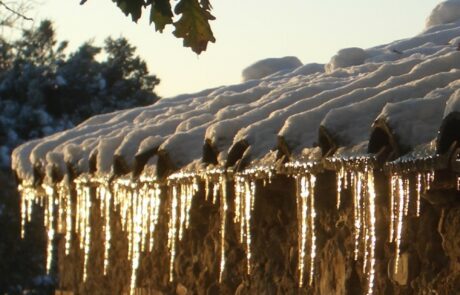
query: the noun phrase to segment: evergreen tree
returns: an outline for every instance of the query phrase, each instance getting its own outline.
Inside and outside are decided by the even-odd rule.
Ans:
[[[21,241],[19,237],[19,197],[17,193],[10,168],[10,153],[16,146],[28,140],[44,136],[72,127],[93,115],[122,109],[151,104],[159,99],[153,90],[160,80],[155,76],[150,74],[146,64],[136,53],[136,49],[125,38],[107,39],[101,48],[88,42],[83,44],[74,52],[66,55],[67,41],[58,41],[52,22],[43,20],[36,28],[25,30],[18,40],[10,41],[0,38],[0,228],[2,232],[0,236],[0,294],[25,294],[27,290],[34,290],[29,294],[39,294],[45,292],[51,292],[54,280],[44,274],[44,234],[42,226],[37,223],[32,223],[33,229],[27,231],[33,236]],[[98,55],[103,53],[106,59],[98,60]]]

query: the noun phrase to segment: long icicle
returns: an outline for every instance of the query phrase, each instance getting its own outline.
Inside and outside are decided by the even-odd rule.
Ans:
[[[309,183],[309,187],[310,193],[309,191],[310,205],[309,207],[310,211],[310,239],[311,243],[310,256],[310,268],[309,285],[311,286],[313,283],[314,274],[315,270],[316,246],[316,233],[315,226],[316,216],[314,192],[315,192],[316,177],[312,174],[310,174]]]
[[[370,247],[369,252],[368,263],[369,269],[367,273],[368,281],[368,287],[367,294],[369,295],[373,294],[374,281],[375,275],[375,255],[376,233],[376,213],[375,202],[376,196],[375,189],[374,176],[372,170],[367,171],[368,206],[369,230],[369,237],[370,241],[368,243]]]
[[[226,217],[228,209],[227,200],[227,186],[226,179],[222,176],[219,177],[221,191],[220,212],[221,224],[220,228],[221,242],[220,260],[219,279],[220,284],[223,278],[223,273],[225,269],[226,260],[225,251],[225,247],[226,225]]]

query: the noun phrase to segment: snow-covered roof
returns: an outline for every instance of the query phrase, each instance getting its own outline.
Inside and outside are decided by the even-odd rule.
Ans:
[[[263,159],[273,160],[273,151],[278,151],[290,158],[317,156],[319,146],[328,157],[335,152],[339,157],[345,150],[367,154],[369,141],[375,128],[385,126],[395,137],[402,154],[430,145],[437,138],[443,119],[460,110],[460,50],[460,1],[447,1],[438,5],[427,20],[426,30],[414,37],[367,49],[355,48],[342,49],[326,64],[302,64],[295,58],[267,59],[248,67],[243,74],[245,81],[240,84],[220,87],[196,93],[163,99],[150,106],[95,116],[74,128],[42,139],[29,142],[17,148],[13,154],[13,168],[22,180],[32,181],[37,171],[50,177],[55,172],[65,174],[70,167],[79,173],[88,172],[103,176],[143,169],[154,174],[165,167],[171,170],[200,169],[209,164],[225,167],[233,164],[242,157],[248,162],[263,163]]]

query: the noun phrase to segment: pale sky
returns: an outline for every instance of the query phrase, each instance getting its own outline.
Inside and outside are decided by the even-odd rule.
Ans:
[[[79,5],[80,0],[41,0],[42,4],[33,15],[36,21],[46,18],[53,20],[60,40],[69,40],[71,50],[77,47],[85,41],[94,39],[97,46],[108,36],[126,36],[138,49],[138,54],[147,61],[150,70],[162,80],[156,91],[163,98],[183,93],[189,93],[217,86],[241,82],[241,72],[247,66],[263,58],[289,56],[296,56],[304,63],[316,62],[325,63],[341,48],[350,47],[366,48],[413,36],[424,29],[425,19],[440,0],[248,0],[211,0],[213,12],[217,19],[211,23],[217,42],[209,45],[207,51],[198,56],[189,49],[182,47],[182,40],[174,38],[170,29],[161,34],[155,32],[153,26],[149,26],[146,17],[136,24],[122,14],[111,0],[90,0],[83,6]]]

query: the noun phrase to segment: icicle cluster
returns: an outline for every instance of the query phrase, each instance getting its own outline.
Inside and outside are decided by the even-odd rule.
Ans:
[[[18,190],[21,195],[21,206],[20,204],[21,212],[21,238],[24,238],[25,234],[25,229],[26,223],[31,221],[32,217],[33,209],[34,205],[39,205],[43,206],[43,196],[40,195],[34,187],[28,186],[19,185]]]
[[[102,224],[102,234],[104,247],[103,258],[103,270],[105,276],[110,268],[114,213],[118,213],[121,223],[122,230],[128,238],[128,259],[131,265],[130,294],[135,290],[140,259],[143,253],[151,253],[154,249],[156,229],[162,204],[160,184],[154,179],[142,177],[135,181],[129,178],[108,179],[104,178],[92,178],[87,175],[83,175],[71,182],[65,177],[63,181],[51,185],[45,184],[37,188],[26,185],[18,187],[22,193],[21,206],[21,234],[24,235],[26,222],[30,221],[34,204],[41,205],[44,209],[44,220],[47,236],[47,255],[46,268],[48,272],[51,268],[53,253],[53,243],[56,233],[62,233],[65,240],[65,254],[69,255],[73,245],[77,245],[83,255],[83,282],[88,278],[88,261],[93,237],[92,230],[94,206],[98,206]],[[205,199],[219,206],[220,218],[219,281],[222,281],[226,264],[225,247],[227,227],[228,201],[228,180],[234,180],[234,222],[239,228],[239,239],[246,251],[247,273],[251,274],[252,262],[252,236],[251,225],[256,193],[256,179],[271,180],[273,169],[252,169],[231,176],[225,171],[219,170],[207,172],[203,174],[189,173],[177,173],[168,177],[167,181],[169,200],[165,205],[168,209],[168,219],[169,280],[174,281],[174,265],[178,242],[182,240],[190,222],[190,212],[194,197],[199,190],[198,181],[205,181]],[[375,271],[376,216],[375,202],[376,198],[373,169],[368,163],[347,171],[342,167],[337,173],[337,210],[341,210],[343,190],[350,190],[353,201],[353,217],[355,246],[353,256],[356,261],[360,261],[367,280],[367,294],[373,294]],[[308,277],[308,285],[312,285],[315,274],[316,242],[315,225],[316,221],[315,198],[316,178],[308,164],[294,164],[288,167],[297,184],[298,256],[299,286],[302,287]],[[395,260],[393,272],[397,273],[403,234],[407,217],[411,215],[420,216],[420,197],[423,192],[429,189],[434,177],[434,172],[414,174],[392,174],[390,180],[390,242],[395,242]],[[415,200],[411,200],[411,192],[415,192]]]
[[[393,273],[398,273],[402,237],[405,227],[405,223],[409,215],[420,216],[421,207],[420,202],[421,194],[430,188],[431,184],[434,179],[434,172],[429,172],[425,173],[416,173],[415,178],[408,175],[391,174],[390,183],[390,226],[389,241],[395,243],[395,256]],[[411,200],[411,192],[415,190],[415,202]],[[415,183],[412,186],[411,181]]]
[[[217,203],[217,199],[220,198],[219,205],[220,227],[220,252],[219,275],[219,282],[222,282],[226,263],[225,247],[226,235],[226,228],[228,208],[227,176],[225,172],[220,170],[211,170],[201,176],[204,180],[205,186],[205,200],[211,200],[214,205]]]
[[[236,176],[234,180],[235,190],[235,217],[234,222],[239,224],[239,228],[240,236],[239,234],[240,241],[245,247],[246,252],[247,268],[247,273],[250,274],[251,272],[251,258],[252,254],[251,249],[251,243],[252,239],[251,230],[251,225],[252,213],[254,209],[255,197],[255,191],[256,189],[255,180],[244,176]]]
[[[170,193],[171,199],[169,211],[168,236],[168,248],[170,252],[169,279],[172,282],[174,278],[174,264],[176,253],[176,242],[182,240],[184,234],[184,230],[189,227],[190,219],[190,210],[192,205],[192,201],[194,196],[198,190],[198,176],[194,174],[177,173],[172,175],[168,178],[168,185],[170,188]]]
[[[130,292],[133,293],[136,285],[137,273],[142,252],[149,252],[153,251],[155,229],[158,223],[159,217],[159,211],[161,204],[161,190],[158,184],[154,183],[142,183],[140,184],[133,182],[129,179],[117,179],[113,185],[113,202],[114,210],[119,212],[121,219],[122,230],[127,233],[128,241],[128,259],[131,264]],[[104,228],[105,234],[104,268],[105,270],[109,262],[110,244],[110,210],[112,194],[106,187],[100,185],[98,197],[100,198],[101,206],[101,212],[105,211],[107,215],[103,215],[105,222]]]
[[[153,250],[155,228],[158,222],[161,190],[158,184],[152,183],[135,183],[128,179],[121,179],[111,182],[107,179],[93,179],[88,176],[84,175],[76,179],[70,184],[66,178],[60,183],[50,185],[44,184],[41,188],[42,193],[38,190],[29,186],[19,187],[22,194],[21,205],[22,228],[20,233],[24,234],[25,223],[31,219],[32,209],[34,202],[44,207],[44,220],[47,236],[47,253],[46,268],[49,273],[52,263],[55,233],[63,233],[65,241],[65,254],[69,256],[73,238],[78,242],[79,248],[83,253],[83,281],[86,281],[88,274],[88,261],[93,237],[92,232],[92,214],[94,206],[99,206],[102,224],[104,251],[103,264],[104,276],[109,268],[112,232],[111,220],[114,211],[118,211],[121,218],[122,230],[127,233],[129,246],[128,258],[131,263],[131,294],[136,284],[137,272],[141,253]]]
[[[376,218],[375,200],[376,196],[373,171],[371,167],[365,166],[363,171],[353,171],[346,173],[343,168],[337,174],[337,208],[340,208],[341,191],[350,188],[352,193],[353,205],[354,227],[354,238],[355,242],[354,257],[355,261],[361,260],[363,271],[366,275],[368,285],[367,294],[372,294],[374,285],[375,271]]]
[[[315,200],[315,189],[316,179],[314,174],[296,175],[297,193],[298,240],[299,241],[298,254],[299,286],[302,287],[304,283],[305,270],[308,266],[309,271],[308,278],[309,285],[311,286],[313,282],[315,268],[316,246],[315,219],[316,221]]]

